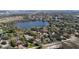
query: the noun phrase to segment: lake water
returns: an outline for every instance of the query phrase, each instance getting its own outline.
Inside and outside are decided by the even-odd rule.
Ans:
[[[48,25],[48,22],[44,21],[46,22],[40,21],[30,21],[28,22],[20,22],[16,23],[16,27],[22,29],[28,29],[34,27],[44,27]]]

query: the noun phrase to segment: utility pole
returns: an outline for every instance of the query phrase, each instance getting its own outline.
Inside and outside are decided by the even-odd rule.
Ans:
[[[48,29],[49,37],[50,41],[53,41],[51,30],[52,26],[52,21],[53,20],[49,19],[49,24]]]

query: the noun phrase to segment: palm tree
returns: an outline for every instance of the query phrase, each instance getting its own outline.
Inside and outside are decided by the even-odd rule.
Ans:
[[[49,32],[48,31],[49,35],[50,41],[57,41],[52,38],[52,29],[51,31],[52,25],[52,19],[50,19],[49,22],[48,30]]]

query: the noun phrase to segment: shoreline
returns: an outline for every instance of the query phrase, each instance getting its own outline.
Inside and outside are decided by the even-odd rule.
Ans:
[[[10,17],[5,17],[0,19],[0,23],[6,23],[15,21],[19,21],[23,20],[23,17],[21,16],[14,16]]]

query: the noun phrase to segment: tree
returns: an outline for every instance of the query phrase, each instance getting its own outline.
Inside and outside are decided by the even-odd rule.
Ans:
[[[17,46],[16,45],[16,40],[12,39],[11,38],[10,45],[13,47]]]

